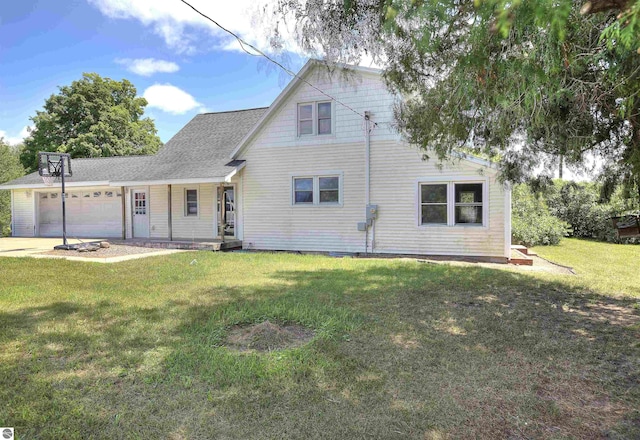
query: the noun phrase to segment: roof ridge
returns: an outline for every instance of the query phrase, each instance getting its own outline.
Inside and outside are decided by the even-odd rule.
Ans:
[[[145,155],[130,155],[108,156],[93,157],[85,158],[82,157],[78,158],[72,158],[70,159],[74,161],[83,160],[81,161],[90,160],[101,160],[105,159],[122,158],[135,158],[150,157],[154,157],[155,155],[156,154],[149,155],[151,154],[147,154]]]
[[[269,107],[270,106],[267,106],[263,107],[258,107],[245,109],[231,110],[222,111],[216,112],[206,112],[198,114],[199,115],[209,115],[214,114],[231,113],[248,111],[268,109]]]

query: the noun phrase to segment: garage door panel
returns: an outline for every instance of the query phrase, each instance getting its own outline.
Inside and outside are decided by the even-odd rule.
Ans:
[[[67,235],[82,237],[120,237],[122,232],[122,195],[117,191],[71,191],[67,193],[66,207]],[[39,208],[39,236],[62,236],[62,213],[60,192],[40,193]]]

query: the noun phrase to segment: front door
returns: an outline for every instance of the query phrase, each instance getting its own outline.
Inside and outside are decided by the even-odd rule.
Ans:
[[[133,238],[149,238],[149,233],[148,204],[148,199],[146,190],[132,190],[132,196]]]
[[[234,186],[224,186],[222,197],[224,209],[222,213],[222,218],[224,229],[224,233],[225,237],[235,237],[236,218],[235,213],[235,195]],[[220,215],[220,190],[218,190],[218,201],[217,199],[218,218]],[[219,235],[219,228],[218,231],[216,235]]]

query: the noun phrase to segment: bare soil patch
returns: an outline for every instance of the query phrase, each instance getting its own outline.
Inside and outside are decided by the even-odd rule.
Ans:
[[[226,345],[230,348],[240,351],[257,351],[262,352],[294,348],[302,346],[309,342],[315,335],[314,331],[306,327],[295,324],[281,326],[268,320],[261,323],[247,326],[236,326],[229,332]]]
[[[115,245],[111,244],[109,248],[99,248],[94,251],[80,252],[77,250],[53,250],[40,253],[46,255],[70,257],[97,258],[108,258],[156,252],[163,249],[136,247],[137,246]]]

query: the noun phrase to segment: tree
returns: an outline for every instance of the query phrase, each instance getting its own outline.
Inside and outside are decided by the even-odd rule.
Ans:
[[[273,10],[263,15],[270,18],[276,47],[282,24],[294,20],[299,43],[312,55],[322,55],[330,61],[354,63],[365,53],[385,65],[384,76],[390,89],[403,96],[395,111],[397,126],[409,141],[444,160],[453,149],[474,151],[500,158],[503,178],[520,182],[540,164],[556,169],[560,157],[569,166],[581,165],[587,153],[606,160],[606,177],[640,191],[640,53],[640,0],[604,0],[574,3],[570,0],[439,0],[280,0]]]
[[[161,144],[153,120],[142,117],[147,101],[141,97],[137,97],[136,88],[128,80],[117,81],[102,77],[95,73],[84,73],[82,79],[75,81],[69,86],[60,87],[58,94],[52,95],[45,101],[44,109],[31,118],[34,125],[29,137],[24,141],[24,148],[19,158],[26,169],[33,172],[37,167],[37,151],[54,151],[70,153],[73,158],[153,154],[157,151]]]
[[[24,170],[19,160],[18,155],[19,147],[12,148],[4,142],[4,138],[0,138],[0,184],[20,177],[24,174]],[[0,236],[10,235],[11,203],[10,192],[3,189],[0,193]]]

